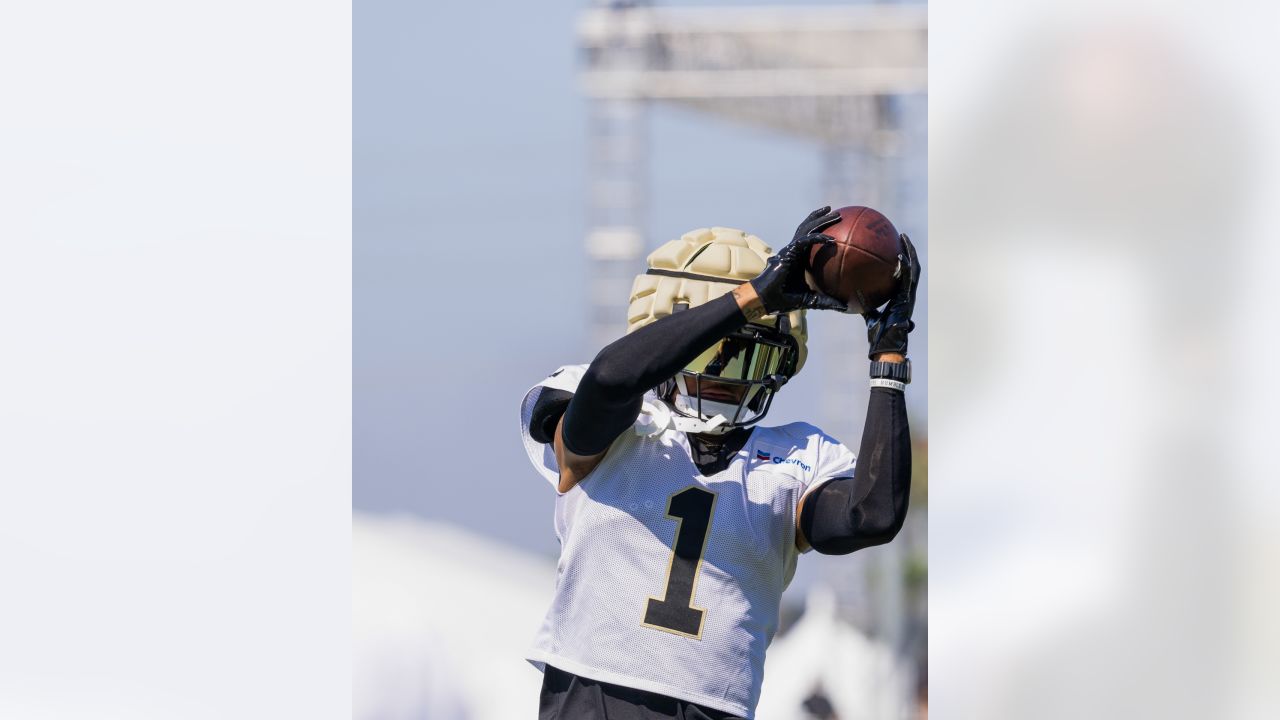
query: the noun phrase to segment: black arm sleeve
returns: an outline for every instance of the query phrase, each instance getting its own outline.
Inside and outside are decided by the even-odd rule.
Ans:
[[[623,337],[602,349],[587,369],[564,415],[562,437],[565,448],[576,455],[589,456],[605,451],[616,437],[635,421],[645,392],[671,377],[714,343],[745,324],[746,319],[730,293],[692,309],[674,313]]]
[[[563,390],[552,388],[546,388],[540,392],[531,412],[529,431],[531,437],[536,441],[543,444],[547,444],[553,442],[555,427],[565,412],[573,394]]]
[[[886,543],[894,538],[904,522],[907,510],[912,466],[910,437],[903,392],[886,388],[872,388],[861,446],[853,477],[832,480],[817,489],[805,500],[800,522],[805,537],[814,549],[823,554],[842,555],[867,547]]]

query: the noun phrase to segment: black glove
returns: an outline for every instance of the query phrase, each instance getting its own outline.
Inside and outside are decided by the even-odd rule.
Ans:
[[[869,346],[868,356],[872,358],[879,353],[889,352],[907,354],[908,335],[914,328],[914,323],[911,319],[914,307],[921,268],[916,251],[907,235],[900,234],[899,264],[900,272],[897,291],[883,311],[867,310],[863,314],[866,321]]]
[[[774,256],[770,257],[764,270],[750,282],[761,300],[766,314],[789,312],[796,309],[847,310],[845,303],[809,288],[804,277],[810,251],[814,244],[835,242],[832,238],[819,232],[823,229],[840,221],[841,216],[826,206],[812,212],[798,227],[792,241]]]

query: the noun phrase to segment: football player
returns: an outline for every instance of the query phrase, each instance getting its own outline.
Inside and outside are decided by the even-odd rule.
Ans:
[[[844,554],[892,540],[905,519],[911,470],[911,448],[903,395],[911,374],[906,356],[920,266],[909,238],[900,235],[899,288],[882,311],[864,311],[869,342],[871,390],[859,460],[845,446],[810,423],[761,426],[775,393],[806,363],[806,310],[847,310],[844,303],[810,289],[804,279],[806,259],[815,244],[833,242],[820,232],[840,216],[823,207],[807,216],[790,243],[775,255],[756,236],[725,228],[696,230],[657,249],[633,284],[626,335],[601,350],[588,366],[565,366],[530,390],[522,404],[522,434],[530,459],[557,491],[554,522],[561,548],[554,599],[527,659],[545,672],[539,710],[541,720],[597,718],[752,718],[759,697],[766,649],[778,627],[780,599],[802,552]]]

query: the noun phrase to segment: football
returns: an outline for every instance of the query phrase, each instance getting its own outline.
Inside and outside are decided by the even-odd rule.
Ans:
[[[821,232],[835,239],[835,244],[826,243],[815,246],[811,252],[809,266],[810,278],[817,289],[848,304],[850,311],[860,313],[868,309],[875,309],[889,300],[895,290],[899,273],[899,233],[887,217],[874,209],[861,206],[839,208],[841,220]]]

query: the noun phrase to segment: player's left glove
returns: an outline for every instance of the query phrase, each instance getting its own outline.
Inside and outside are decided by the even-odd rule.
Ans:
[[[886,352],[907,354],[908,336],[915,326],[911,318],[914,308],[921,267],[915,248],[906,234],[900,234],[899,260],[901,271],[897,290],[883,311],[868,310],[863,313],[866,322],[869,346],[868,356],[874,359],[877,354]]]
[[[788,312],[799,309],[813,309],[846,310],[846,304],[819,292],[810,289],[805,281],[804,274],[810,252],[814,244],[835,242],[820,231],[840,221],[841,216],[827,207],[822,207],[810,213],[797,229],[791,242],[776,254],[769,258],[763,271],[750,282],[760,298],[766,314]]]

